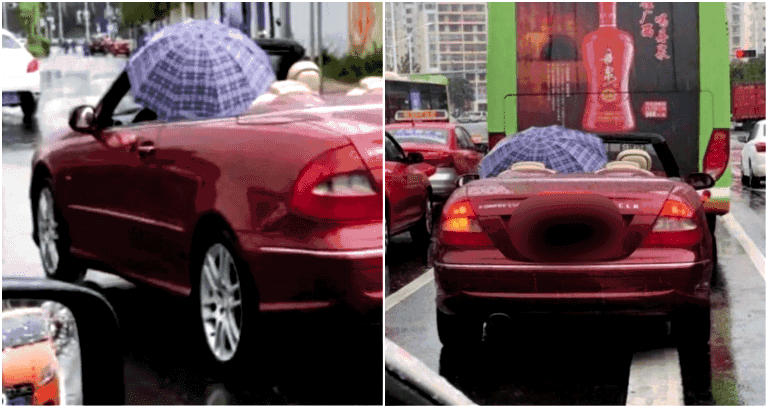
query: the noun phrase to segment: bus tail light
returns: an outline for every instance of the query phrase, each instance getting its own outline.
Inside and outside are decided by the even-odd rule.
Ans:
[[[353,146],[349,145],[326,152],[314,159],[303,169],[294,186],[292,201],[292,207],[300,213],[314,218],[337,221],[370,221],[382,219],[382,198],[371,179],[371,175]]]
[[[716,181],[720,178],[726,170],[729,158],[730,150],[730,136],[729,129],[713,129],[710,138],[703,161],[703,168],[705,173],[710,174]]]
[[[471,204],[468,199],[461,199],[450,204],[443,211],[441,223],[440,238],[443,244],[452,246],[473,247],[482,247],[493,246],[493,243],[483,230],[477,219]]]

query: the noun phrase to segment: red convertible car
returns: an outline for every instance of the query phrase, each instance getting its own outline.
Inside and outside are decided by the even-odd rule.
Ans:
[[[696,173],[680,178],[677,166],[662,137],[654,134],[602,136],[610,161],[605,167],[593,173],[579,174],[559,174],[540,163],[521,161],[496,177],[476,180],[476,174],[459,178],[460,185],[445,204],[433,254],[436,286],[437,325],[441,341],[446,346],[465,345],[481,341],[483,324],[491,315],[500,314],[508,320],[518,314],[538,313],[563,314],[612,314],[636,316],[664,316],[672,321],[672,330],[680,341],[707,344],[710,331],[709,295],[713,269],[713,244],[700,197],[695,190],[711,187],[714,181],[708,174]]]
[[[448,198],[455,188],[456,180],[460,175],[477,172],[477,167],[483,157],[480,147],[476,146],[467,130],[460,125],[448,122],[448,113],[444,111],[398,111],[395,116],[396,123],[387,125],[386,129],[398,142],[406,153],[417,152],[423,154],[424,162],[436,166],[436,172],[429,178],[435,200],[443,201]],[[431,120],[415,119],[408,115],[412,113],[443,113],[444,120]],[[439,118],[439,115],[431,115]]]
[[[412,153],[406,154],[396,141],[390,134],[386,133],[385,138],[386,186],[385,213],[385,248],[388,247],[390,237],[405,232],[410,231],[413,240],[418,244],[429,244],[432,235],[433,217],[433,208],[432,193],[428,177],[434,173],[435,168],[429,164],[423,163],[423,156],[419,153]]]
[[[191,298],[191,311],[199,326],[199,344],[215,365],[227,368],[258,347],[259,338],[264,336],[257,324],[259,314],[293,311],[345,310],[359,316],[380,321],[383,295],[382,274],[383,131],[381,102],[368,103],[349,97],[346,105],[318,103],[310,106],[280,103],[280,98],[265,112],[220,119],[165,122],[133,101],[127,75],[122,74],[96,107],[80,106],[72,112],[69,129],[47,139],[34,154],[30,194],[34,228],[33,237],[40,250],[44,270],[50,278],[72,281],[80,279],[88,268],[106,271]]]

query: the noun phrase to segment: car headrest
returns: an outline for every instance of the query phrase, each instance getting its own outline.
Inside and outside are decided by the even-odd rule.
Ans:
[[[361,80],[360,80],[356,88],[351,90],[346,94],[349,96],[361,95],[369,93],[379,92],[380,93],[384,91],[384,80],[379,77],[367,77]]]
[[[546,165],[544,163],[531,161],[520,161],[513,164],[510,168],[512,170],[531,170],[546,169]]]
[[[616,161],[622,161],[633,162],[638,164],[640,169],[646,170],[650,170],[652,162],[651,157],[649,153],[643,150],[637,149],[629,149],[620,152],[617,157]]]
[[[605,169],[641,169],[640,164],[634,161],[625,161],[614,161],[606,163]]]
[[[318,66],[312,61],[298,61],[292,65],[288,71],[287,78],[288,80],[297,81],[303,83],[313,92],[319,92],[320,88],[320,71]]]

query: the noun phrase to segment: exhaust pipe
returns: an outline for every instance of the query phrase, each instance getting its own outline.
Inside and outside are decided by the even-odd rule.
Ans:
[[[495,339],[503,339],[508,337],[512,331],[512,320],[510,316],[504,313],[493,313],[488,318],[484,327],[483,340],[488,340],[492,341]]]

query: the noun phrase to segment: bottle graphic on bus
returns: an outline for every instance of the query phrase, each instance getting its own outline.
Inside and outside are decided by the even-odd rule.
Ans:
[[[584,37],[582,48],[587,75],[588,93],[582,124],[583,130],[603,132],[619,132],[630,131],[635,128],[635,120],[629,98],[629,71],[634,59],[634,40],[630,34],[617,28],[616,23],[616,2],[602,2],[597,4],[599,9],[599,28]]]

